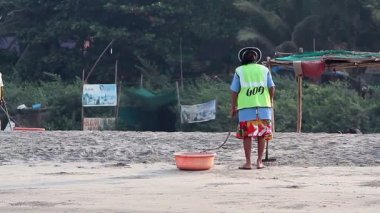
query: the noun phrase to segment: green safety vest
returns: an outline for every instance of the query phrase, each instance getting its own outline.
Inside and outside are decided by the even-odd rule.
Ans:
[[[257,64],[246,64],[248,65],[239,66],[236,70],[236,74],[239,76],[241,89],[238,95],[238,100],[237,107],[240,111],[240,109],[257,107],[271,107],[271,102],[269,93],[269,89],[267,86],[267,77],[269,70],[265,66]]]

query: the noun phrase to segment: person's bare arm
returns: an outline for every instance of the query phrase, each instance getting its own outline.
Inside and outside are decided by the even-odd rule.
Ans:
[[[237,103],[238,93],[234,92],[232,92],[231,99],[231,117],[235,117],[237,110]]]
[[[269,88],[269,93],[271,101],[271,104],[273,108],[273,103],[275,92],[275,87],[274,86]]]

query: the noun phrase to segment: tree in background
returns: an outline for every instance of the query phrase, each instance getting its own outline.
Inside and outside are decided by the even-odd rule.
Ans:
[[[179,79],[180,62],[180,44],[182,48],[182,61],[185,75],[197,76],[203,73],[226,74],[237,64],[235,53],[244,45],[255,45],[263,49],[264,55],[272,56],[275,50],[296,50],[301,46],[307,51],[313,50],[313,39],[315,39],[317,49],[347,49],[376,51],[378,46],[380,16],[379,4],[373,0],[306,1],[298,0],[211,0],[207,1],[195,0],[188,1],[174,0],[83,0],[51,1],[27,0],[2,0],[0,4],[0,35],[12,33],[18,37],[23,52],[18,56],[2,54],[3,73],[7,76],[16,75],[22,80],[49,79],[43,74],[46,72],[60,75],[63,80],[74,80],[76,76],[82,77],[82,69],[89,70],[99,55],[111,40],[115,40],[112,47],[112,53],[108,52],[97,66],[91,81],[105,80],[112,81],[113,68],[116,58],[119,59],[119,74],[122,79],[134,81],[140,76],[140,71],[134,67],[140,63],[139,57],[143,57],[157,64],[163,74]],[[90,46],[86,46],[89,40],[91,40]]]

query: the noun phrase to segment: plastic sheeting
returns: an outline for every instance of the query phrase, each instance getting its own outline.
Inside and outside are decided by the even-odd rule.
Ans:
[[[373,60],[377,58],[380,58],[380,53],[364,52],[347,51],[341,50],[327,50],[325,51],[309,52],[290,55],[285,57],[279,57],[274,59],[277,61],[303,61],[301,62],[308,61],[323,61],[334,60],[341,61],[362,61]]]

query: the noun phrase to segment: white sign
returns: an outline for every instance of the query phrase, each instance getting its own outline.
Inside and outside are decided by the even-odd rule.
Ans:
[[[84,84],[83,87],[82,104],[84,107],[103,106],[116,106],[117,104],[117,99],[116,84]]]
[[[216,115],[216,100],[213,100],[208,102],[200,104],[194,105],[181,105],[181,123],[192,123],[203,122],[215,119]]]

